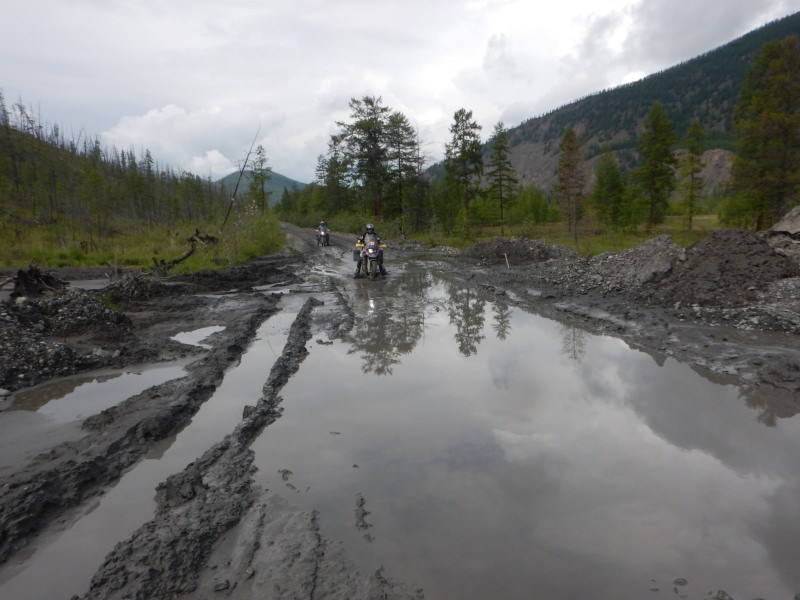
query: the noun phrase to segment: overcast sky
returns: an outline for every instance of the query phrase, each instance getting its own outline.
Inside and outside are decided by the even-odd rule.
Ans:
[[[69,139],[99,136],[105,148],[149,150],[159,165],[216,179],[239,168],[254,140],[265,147],[272,170],[303,182],[312,182],[318,155],[325,154],[337,120],[348,120],[350,98],[382,96],[384,105],[404,113],[417,128],[429,161],[441,160],[455,111],[465,107],[482,127],[482,139],[487,140],[498,120],[509,128],[591,93],[632,81],[718,47],[770,21],[800,10],[799,0],[81,0],[0,0],[0,86],[8,108],[20,101],[46,124],[59,126]]]

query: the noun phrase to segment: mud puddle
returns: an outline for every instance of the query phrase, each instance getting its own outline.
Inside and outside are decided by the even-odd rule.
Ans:
[[[21,410],[34,412],[55,422],[66,423],[93,415],[151,387],[183,375],[188,360],[160,365],[145,365],[137,368],[117,370],[106,370],[85,374],[66,377],[19,391],[11,395],[7,411]]]
[[[185,366],[194,358],[160,364],[149,364],[121,369],[103,369],[92,372],[58,378],[33,387],[21,389],[2,400],[0,420],[7,419],[9,414],[15,411],[31,411],[51,424],[60,424],[85,419],[149,388],[185,375]],[[210,345],[204,342],[208,337],[224,329],[221,325],[183,331],[172,337],[175,341],[208,349]]]
[[[351,334],[343,340],[309,345],[309,357],[282,391],[284,414],[254,442],[258,481],[300,507],[319,510],[324,534],[342,542],[364,573],[385,565],[396,578],[424,589],[426,598],[597,598],[644,597],[660,592],[685,598],[706,598],[723,590],[734,598],[791,597],[800,590],[800,580],[791,558],[800,523],[800,466],[800,421],[764,419],[765,406],[750,407],[738,388],[710,378],[671,359],[633,350],[616,338],[596,336],[484,299],[462,285],[452,285],[411,264],[382,281],[344,281],[356,318]]]
[[[86,592],[93,574],[114,545],[153,516],[155,487],[170,475],[179,471],[231,431],[241,419],[245,405],[254,403],[260,396],[266,373],[281,351],[289,328],[304,300],[303,296],[292,296],[282,299],[282,310],[265,321],[259,329],[254,344],[243,356],[239,364],[229,370],[222,384],[182,431],[156,445],[146,458],[122,477],[119,482],[78,514],[62,521],[62,530],[41,535],[35,543],[0,569],[0,598],[66,598]],[[178,335],[179,342],[200,344],[220,328],[205,328],[201,330],[188,330]],[[53,398],[49,403],[56,404],[68,398]],[[104,382],[110,386],[114,379]]]

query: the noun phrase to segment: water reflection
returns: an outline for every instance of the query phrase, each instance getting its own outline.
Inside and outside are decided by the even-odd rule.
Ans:
[[[117,404],[129,397],[139,393],[152,386],[183,376],[185,372],[184,368],[188,359],[173,362],[129,368],[124,370],[100,371],[88,374],[68,376],[43,383],[37,386],[20,390],[12,394],[9,410],[35,411],[56,421],[63,423],[87,417]]]
[[[34,387],[22,389],[13,394],[10,405],[8,410],[20,410],[35,411],[52,401],[69,395],[86,385],[102,383],[121,376],[123,372],[110,372],[102,374],[75,375],[49,381]]]
[[[465,356],[470,356],[477,353],[478,345],[486,338],[483,334],[484,316],[486,301],[472,287],[466,287],[461,284],[451,283],[446,286],[448,294],[448,299],[447,303],[450,322],[456,329],[454,335],[460,353]]]
[[[757,421],[769,427],[774,427],[778,425],[778,420],[791,418],[797,415],[799,409],[795,391],[771,387],[766,388],[760,387],[750,387],[741,389],[740,399],[750,408],[758,412]]]
[[[482,298],[477,290],[464,289],[436,276],[415,273],[414,279],[352,287],[359,304],[352,339],[312,348],[303,368],[315,377],[294,377],[283,390],[285,413],[254,445],[262,485],[274,488],[285,485],[277,478],[282,469],[292,470],[292,500],[319,511],[333,538],[343,540],[366,571],[384,563],[394,577],[422,586],[427,598],[630,598],[652,595],[651,589],[692,598],[712,597],[722,588],[737,598],[790,597],[800,589],[791,547],[800,531],[800,472],[795,461],[800,449],[800,423],[785,419],[775,427],[760,426],[734,386],[706,376],[662,354],[636,351],[617,338],[595,336]],[[360,355],[369,347],[362,338],[380,324],[373,352],[383,356],[384,371]],[[353,517],[353,503],[368,510],[368,544]],[[379,394],[364,393],[371,383],[361,373],[383,374]],[[400,301],[404,284],[415,291]]]
[[[360,354],[362,358],[362,372],[388,376],[400,362],[400,357],[411,352],[424,335],[425,312],[428,307],[428,293],[431,283],[431,277],[422,271],[399,278],[392,278],[379,287],[375,282],[363,280],[357,283],[353,304],[353,308],[357,316],[354,327],[345,339],[351,345],[350,354]]]
[[[562,338],[562,353],[567,357],[576,362],[580,362],[584,357],[586,352],[587,332],[579,328],[565,324],[560,324],[559,328]]]
[[[505,340],[509,335],[511,327],[511,311],[508,305],[500,300],[492,304],[493,320],[492,328],[495,332],[496,336],[499,340]]]
[[[668,593],[678,587],[682,597],[701,598],[725,587],[737,597],[790,596],[800,588],[792,547],[800,531],[800,480],[795,457],[800,451],[800,424],[784,419],[795,414],[791,403],[780,401],[780,390],[740,390],[724,378],[681,365],[661,352],[635,351],[618,339],[593,337],[581,329],[539,319],[499,302],[488,302],[477,290],[422,272],[376,285],[356,286],[357,319],[347,354],[373,353],[360,362],[361,372],[389,375],[368,406],[359,400],[362,380],[350,371],[348,363],[332,357],[336,345],[318,363],[313,356],[306,367],[324,375],[327,390],[341,388],[335,399],[304,408],[305,399],[329,398],[296,378],[286,389],[288,412],[259,449],[259,461],[276,460],[266,473],[290,464],[309,504],[352,528],[353,498],[363,498],[370,510],[370,547],[360,557],[392,564],[394,573],[423,584],[427,597],[638,597],[656,589]],[[317,432],[304,429],[311,416]],[[337,530],[334,537],[347,539],[347,530]],[[293,439],[304,447],[292,453]]]
[[[362,355],[362,372],[380,375],[391,375],[403,356],[411,353],[424,337],[427,313],[434,313],[444,309],[455,329],[454,338],[459,352],[464,356],[475,355],[484,337],[486,298],[474,288],[449,281],[428,271],[412,270],[400,277],[394,277],[379,283],[363,280],[355,283],[353,307],[357,317],[353,329],[345,339],[351,346],[350,353]],[[493,316],[493,329],[497,338],[501,340],[508,338],[511,327],[511,311],[508,304],[491,304]]]

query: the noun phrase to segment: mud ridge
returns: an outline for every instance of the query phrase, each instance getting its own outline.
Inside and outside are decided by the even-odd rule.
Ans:
[[[94,576],[89,591],[81,600],[128,598],[203,598],[218,597],[241,598],[265,597],[278,598],[419,598],[418,594],[406,591],[383,576],[360,577],[352,568],[342,568],[343,556],[328,550],[329,542],[320,534],[317,514],[292,510],[274,493],[257,489],[252,479],[254,454],[249,447],[257,435],[281,415],[279,391],[307,356],[306,344],[311,337],[311,313],[321,302],[312,298],[307,300],[292,325],[284,349],[274,364],[257,404],[234,430],[181,472],[170,477],[157,488],[157,510],[154,519],[144,525],[127,540],[118,544]],[[226,535],[238,537],[233,554],[219,551]]]
[[[48,452],[37,457],[32,464],[21,465],[15,472],[5,477],[0,492],[0,562],[4,562],[15,552],[25,545],[25,539],[54,521],[66,511],[101,492],[103,488],[117,481],[124,471],[143,457],[152,444],[177,430],[188,421],[222,381],[225,369],[239,359],[263,321],[276,311],[276,299],[260,300],[260,306],[250,305],[252,309],[246,317],[234,323],[220,336],[214,349],[193,364],[188,375],[149,389],[84,421],[82,427],[88,433],[79,440],[60,444]]]

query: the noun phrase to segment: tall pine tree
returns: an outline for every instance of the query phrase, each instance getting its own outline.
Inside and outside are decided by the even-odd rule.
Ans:
[[[693,119],[690,124],[685,141],[685,149],[678,163],[678,190],[679,194],[678,203],[684,218],[684,222],[688,230],[692,230],[693,220],[698,211],[703,195],[703,180],[701,173],[704,166],[702,158],[704,150],[704,140],[706,135],[697,119]]]
[[[480,177],[483,172],[483,165],[479,133],[481,128],[473,119],[472,112],[462,108],[455,112],[453,123],[450,128],[451,142],[445,145],[445,169],[448,176],[448,181],[454,185],[454,197],[460,197],[462,204],[463,229],[466,233],[470,203],[478,192]]]
[[[585,181],[582,151],[578,136],[572,127],[569,127],[565,133],[559,148],[560,152],[560,157],[557,169],[557,183],[554,189],[563,214],[567,221],[569,231],[573,232],[576,248],[578,243],[578,222],[582,215]]]
[[[255,155],[252,164],[251,179],[248,194],[249,198],[253,201],[259,212],[263,213],[268,209],[270,192],[267,192],[266,187],[267,182],[271,179],[272,173],[272,169],[267,165],[268,161],[264,147],[262,145],[258,145],[255,151]]]
[[[605,151],[598,159],[595,169],[595,182],[589,200],[600,222],[613,227],[620,227],[626,225],[626,218],[625,203],[630,196],[626,192],[626,186],[621,172],[614,156],[611,151]]]
[[[661,102],[655,100],[645,120],[644,130],[639,141],[638,148],[642,162],[634,172],[634,177],[648,205],[647,230],[651,232],[656,224],[663,222],[668,207],[669,197],[675,185],[675,176],[674,172],[677,161],[673,152],[673,146],[677,140],[677,136]]]
[[[732,190],[740,199],[741,212],[745,213],[744,220],[758,230],[768,227],[781,218],[792,205],[797,203],[797,196],[800,191],[800,48],[796,35],[780,40],[768,42],[754,60],[742,87],[734,114],[734,124],[737,135],[737,151],[734,159],[731,184]]]
[[[491,141],[487,172],[489,183],[488,192],[491,198],[498,203],[500,212],[501,234],[504,234],[504,209],[510,202],[518,182],[515,170],[510,159],[510,148],[507,130],[502,122],[498,122],[495,126]]]
[[[387,159],[388,150],[385,136],[390,109],[383,105],[380,97],[367,96],[360,99],[351,99],[350,103],[352,123],[337,122],[337,125],[342,128],[342,138],[347,150],[348,157],[347,164],[353,168],[352,178],[360,187],[364,212],[379,217],[382,213],[384,196],[388,180]]]

